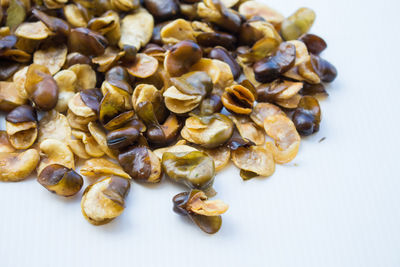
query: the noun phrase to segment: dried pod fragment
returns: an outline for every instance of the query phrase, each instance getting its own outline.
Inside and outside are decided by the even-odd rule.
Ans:
[[[47,67],[41,65],[35,64],[31,64],[28,69],[26,76],[25,89],[30,98],[40,110],[47,111],[53,109],[56,105],[58,100],[58,96],[59,90],[57,84],[54,79],[51,75]]]
[[[223,144],[228,141],[231,137],[233,133],[233,122],[226,116],[222,114],[217,113],[209,116],[192,116],[187,119],[184,127],[181,132],[182,137],[188,141],[206,148],[214,148],[219,146]]]
[[[131,65],[127,66],[127,69],[128,73],[135,77],[141,78],[145,78],[149,77],[155,73],[157,71],[158,67],[158,61],[155,57],[149,56],[143,53],[138,53],[135,60]]]
[[[301,135],[305,136],[310,135],[314,133],[319,131],[319,125],[321,121],[321,111],[319,103],[317,99],[311,96],[303,96],[300,101],[298,106],[293,115],[293,121],[295,125],[297,130]]]
[[[166,175],[176,182],[183,184],[192,189],[211,190],[214,181],[215,171],[215,167],[213,159],[204,152],[196,151],[191,152],[187,152],[175,153],[167,152],[163,154],[162,162],[162,166],[164,171]]]
[[[81,131],[73,130],[72,132],[73,136],[81,141],[85,151],[89,156],[94,157],[101,157],[104,155],[104,151],[99,147],[99,145],[94,138],[85,132]]]
[[[75,165],[74,156],[68,145],[58,140],[54,139],[47,139],[40,143],[40,149],[42,157],[41,161],[37,169],[37,173],[40,175],[43,170],[48,166],[54,164],[58,164],[66,167],[70,169],[74,169]]]
[[[264,59],[255,63],[253,67],[256,80],[262,83],[271,82],[279,77],[279,75],[284,73],[291,69],[294,65],[296,60],[296,46],[291,43],[286,42],[281,44],[276,52],[270,57]]]
[[[44,115],[39,122],[39,133],[38,142],[40,143],[47,139],[55,139],[60,141],[66,144],[71,137],[71,128],[66,117],[62,114],[54,110],[52,110]]]
[[[111,47],[107,47],[103,55],[96,57],[92,59],[92,63],[97,64],[98,66],[97,70],[100,72],[105,72],[109,70],[111,68],[118,63],[119,59],[121,59],[125,54],[125,52],[115,48]]]
[[[108,177],[89,186],[85,189],[81,202],[82,215],[93,225],[102,225],[111,221],[120,215],[121,215],[124,209],[125,199],[129,192],[130,186],[129,180],[117,177]]]
[[[299,38],[303,34],[307,33],[312,26],[314,22],[316,15],[314,11],[308,8],[300,8],[292,15],[286,19],[282,22],[281,33],[285,40],[295,40]]]
[[[297,94],[292,97],[287,99],[281,100],[275,100],[275,103],[281,107],[288,109],[293,109],[297,108],[299,103],[301,99],[301,95],[299,94]]]
[[[137,146],[139,147],[134,147],[120,154],[118,157],[119,162],[123,169],[135,180],[142,182],[152,183],[156,183],[160,182],[161,178],[161,164],[159,159],[149,148],[142,146]]]
[[[173,46],[166,56],[164,63],[164,67],[165,69],[171,77],[175,77],[180,76],[188,72],[192,66],[198,62],[202,57],[202,51],[200,47],[194,41],[182,41]]]
[[[273,115],[268,117],[264,121],[264,128],[268,136],[269,136],[274,140],[274,144],[267,143],[267,147],[273,152],[274,158],[277,163],[285,163],[289,162],[295,158],[298,152],[300,144],[300,137],[293,122],[287,117],[282,115]]]
[[[190,71],[203,71],[207,73],[211,78],[214,85],[214,90],[223,90],[227,87],[231,86],[234,81],[233,75],[229,65],[219,60],[213,59],[203,58],[191,67]]]
[[[163,95],[165,99],[165,104],[168,109],[172,112],[179,114],[184,114],[193,110],[198,106],[200,105],[202,98],[200,95],[191,95],[185,94],[178,90],[175,86],[172,86],[166,90],[163,94]]]
[[[61,196],[68,197],[75,195],[79,192],[83,185],[83,178],[77,173],[73,170],[58,164],[52,164],[43,169],[37,179],[38,182],[44,187],[51,192]]]
[[[232,161],[238,168],[247,172],[251,172],[259,176],[267,177],[272,175],[275,171],[275,164],[273,154],[268,150],[263,147],[257,146],[251,146],[249,147],[241,147],[236,150],[232,151]]]
[[[249,114],[252,112],[253,104],[255,100],[255,97],[251,91],[247,88],[241,85],[235,85],[226,88],[224,93],[221,98],[222,102],[224,106],[227,110],[237,114]]]
[[[94,31],[98,32],[106,37],[110,44],[111,45],[116,45],[118,42],[121,36],[120,21],[119,14],[114,11],[110,10],[106,12],[101,16],[100,17],[91,19],[88,23],[88,28],[89,28]]]
[[[123,170],[120,166],[106,159],[102,158],[98,158],[94,159],[86,160],[80,171],[81,174],[85,176],[92,176],[97,177],[95,176],[112,175],[119,176],[125,178],[130,179],[130,175],[123,171]]]
[[[200,229],[206,233],[210,234],[214,234],[219,231],[222,224],[222,220],[220,215],[226,212],[228,208],[228,205],[219,200],[209,201],[205,193],[199,190],[193,190],[190,192],[184,192],[176,195],[173,199],[173,208],[174,212],[182,216],[188,216]]]
[[[30,149],[20,153],[0,152],[0,181],[9,182],[15,182],[20,181],[28,177],[35,169],[40,159],[39,152],[35,149]]]
[[[36,112],[31,106],[23,105],[16,108],[12,111],[6,116],[6,129],[8,136],[8,138],[12,146],[17,149],[27,149],[33,145],[36,140],[38,134],[37,123],[37,119]]]
[[[14,29],[24,21],[26,17],[26,11],[24,5],[21,1],[17,0],[12,0],[8,1],[9,5],[7,9],[7,18],[5,24],[7,26],[11,28],[12,29]]]
[[[135,12],[124,17],[121,22],[121,37],[119,43],[119,47],[122,49],[127,45],[135,47],[138,52],[142,46],[143,47],[150,41],[153,31],[154,25],[154,21],[153,16],[144,9],[140,8],[139,10]]]

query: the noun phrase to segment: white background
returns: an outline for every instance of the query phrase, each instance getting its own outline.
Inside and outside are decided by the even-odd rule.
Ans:
[[[213,236],[206,235],[187,220],[172,212],[171,198],[183,189],[165,180],[158,186],[146,186],[133,183],[124,214],[107,226],[95,227],[85,221],[80,212],[80,195],[71,199],[64,199],[49,193],[33,179],[18,183],[0,183],[0,267],[29,266],[136,266],[235,266],[358,267],[400,267],[400,180],[398,152],[400,148],[399,103],[400,92],[399,79],[400,48],[399,31],[399,2],[395,0],[337,0],[333,1],[311,0],[270,0],[269,5],[289,15],[300,6],[312,7],[319,15],[312,31],[324,37],[330,46],[323,56],[335,64],[339,71],[339,76],[329,89],[330,97],[322,103],[324,117],[320,133],[302,142],[301,151],[293,163],[279,167],[271,178],[243,182],[232,166],[217,176],[215,186],[219,197],[231,205],[224,217],[221,231]],[[323,143],[317,142],[323,137],[327,137]]]

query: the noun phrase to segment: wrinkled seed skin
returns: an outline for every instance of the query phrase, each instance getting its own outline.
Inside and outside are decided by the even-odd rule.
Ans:
[[[144,4],[147,9],[156,19],[163,20],[170,19],[176,16],[179,12],[179,7],[176,1],[174,0],[143,0]]]
[[[7,121],[13,123],[32,122],[37,121],[37,115],[36,110],[32,107],[27,105],[23,105],[13,109],[8,115],[7,113],[6,119]]]
[[[240,76],[241,72],[241,68],[237,62],[233,57],[225,48],[221,47],[215,47],[210,51],[209,56],[210,58],[219,60],[228,64],[232,72],[234,79],[236,79]]]
[[[278,78],[280,74],[282,74],[287,71],[294,66],[295,61],[296,57],[296,49],[294,45],[289,43],[283,43],[274,54],[270,57],[264,59],[255,63],[253,67],[254,71],[255,77],[258,82],[265,83],[271,82]]]

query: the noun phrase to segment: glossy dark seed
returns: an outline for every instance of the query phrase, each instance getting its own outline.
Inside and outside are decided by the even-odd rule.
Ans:
[[[337,75],[337,70],[335,66],[326,60],[318,56],[311,55],[311,62],[314,69],[320,78],[323,82],[332,82],[336,79]]]
[[[327,43],[320,37],[316,35],[312,34],[306,34],[299,38],[299,40],[306,44],[308,50],[311,54],[318,55],[327,48]]]
[[[176,1],[174,0],[143,0],[144,4],[146,8],[156,19],[163,20],[174,18],[179,12],[179,7]]]
[[[210,51],[209,56],[209,57],[213,59],[217,59],[228,64],[232,72],[234,79],[236,79],[240,76],[241,72],[241,70],[240,66],[230,53],[224,48],[222,47],[215,47]]]
[[[32,107],[27,105],[23,105],[13,109],[8,115],[7,113],[6,119],[8,122],[15,123],[29,122],[33,122],[37,121],[37,115],[36,110]]]
[[[118,150],[134,144],[138,138],[139,134],[140,134],[138,130],[136,128],[132,127],[125,127],[109,132],[107,135],[107,144],[110,149],[114,149]]]

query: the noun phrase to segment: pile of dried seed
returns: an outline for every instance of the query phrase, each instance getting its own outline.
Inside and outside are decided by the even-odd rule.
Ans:
[[[0,110],[6,112],[6,131],[0,131],[0,181],[21,181],[36,171],[39,183],[51,192],[67,197],[77,194],[85,183],[81,175],[93,178],[106,177],[86,187],[81,201],[82,213],[89,222],[95,225],[105,224],[120,215],[124,209],[124,200],[129,191],[131,178],[138,182],[159,183],[165,174],[172,181],[186,185],[189,190],[173,197],[174,211],[181,215],[190,217],[203,231],[212,234],[221,228],[221,215],[229,208],[221,200],[207,200],[216,194],[212,186],[215,174],[226,166],[231,158],[240,171],[241,177],[245,180],[260,176],[267,177],[274,173],[276,164],[288,163],[296,157],[300,144],[300,135],[309,135],[318,131],[321,119],[321,111],[316,95],[327,95],[323,83],[333,81],[337,75],[335,67],[318,55],[328,46],[323,39],[308,32],[315,19],[315,13],[307,8],[301,8],[287,18],[265,5],[254,1],[236,0],[143,0],[143,7],[138,0],[7,0],[0,3]],[[77,159],[85,160],[79,174],[75,171]]]

